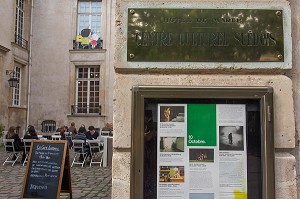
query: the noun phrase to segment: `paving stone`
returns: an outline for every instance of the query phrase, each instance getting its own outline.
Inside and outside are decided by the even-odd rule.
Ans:
[[[91,168],[89,165],[85,165],[83,168],[76,166],[72,167],[71,171],[72,191],[73,199],[110,199],[111,197],[111,167],[101,167],[94,165]],[[19,199],[21,194],[23,185],[24,177],[26,166],[22,166],[21,162],[16,162],[14,166],[11,166],[11,164],[0,165],[0,199]],[[2,164],[8,155],[4,152],[4,148],[0,146],[0,164]],[[69,194],[61,193],[60,199],[69,199]],[[72,161],[73,156],[72,151],[70,151],[70,157]]]

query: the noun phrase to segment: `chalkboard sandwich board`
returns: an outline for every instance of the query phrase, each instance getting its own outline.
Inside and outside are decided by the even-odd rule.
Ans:
[[[66,141],[58,140],[60,141],[33,140],[31,146],[28,162],[25,174],[24,179],[23,187],[21,197],[23,199],[35,198],[52,199],[60,199],[60,192],[65,192],[69,193],[70,199],[72,199],[71,179],[70,170],[70,166],[69,149]]]

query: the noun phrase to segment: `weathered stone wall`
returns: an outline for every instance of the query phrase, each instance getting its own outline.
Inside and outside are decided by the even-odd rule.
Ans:
[[[299,143],[300,121],[300,81],[299,83],[300,77],[300,55],[299,57],[300,51],[300,2],[297,0],[290,0],[291,11],[292,33],[292,40],[293,46],[292,44],[293,54],[293,66],[292,70],[288,72],[288,76],[292,79],[293,85],[294,108],[295,110],[296,132],[295,138],[296,140],[296,147],[293,153],[295,156],[297,160],[296,166],[297,170],[297,180],[298,194],[298,198],[300,198],[300,182],[299,178],[300,168],[300,162],[299,164],[300,158]]]
[[[7,131],[9,126],[13,126],[20,127],[21,135],[26,128],[28,98],[27,94],[28,82],[29,48],[26,49],[14,43],[15,39],[15,25],[16,3],[15,1],[5,0],[1,2],[0,11],[0,25],[1,29],[0,38],[0,93],[0,110],[1,114],[0,119],[0,124],[4,124]],[[13,89],[9,87],[8,80],[11,76],[6,75],[6,70],[14,70],[15,66],[21,67],[21,71],[20,106],[12,106],[12,95]],[[29,42],[30,27],[31,5],[31,0],[24,0],[24,17],[23,38]]]
[[[112,104],[113,70],[110,59],[111,59],[110,48],[110,35],[108,35],[110,28],[110,23],[108,23],[111,6],[110,1],[102,0],[102,17],[101,30],[103,34],[103,40],[104,42],[103,49],[85,50],[79,50],[73,49],[73,40],[75,40],[77,33],[77,10],[78,0],[65,0],[67,1],[54,0],[50,1],[34,0],[33,23],[32,61],[31,80],[30,116],[30,124],[34,125],[39,131],[42,128],[41,123],[45,120],[52,120],[56,121],[56,128],[65,125],[70,125],[71,122],[75,122],[77,127],[84,123],[86,127],[92,125],[98,128],[102,128],[106,122],[112,122]],[[100,66],[100,93],[99,95],[102,115],[71,115],[71,106],[76,104],[76,66]]]
[[[113,195],[115,199],[126,195],[129,199],[130,167],[123,166],[129,164],[130,160],[130,153],[127,151],[123,152],[119,149],[130,149],[131,145],[131,124],[132,120],[131,115],[131,93],[130,89],[135,85],[156,85],[201,86],[271,86],[274,90],[274,130],[275,148],[278,150],[293,148],[295,145],[294,138],[295,132],[294,127],[295,125],[293,117],[293,108],[292,87],[291,80],[285,76],[281,75],[194,75],[146,75],[131,75],[117,74],[115,88],[115,99],[114,106],[117,107],[114,112],[114,146],[115,150],[113,162]],[[276,182],[276,195],[280,195],[287,188],[281,184],[291,184],[295,183],[295,161],[294,157],[285,153],[278,153],[275,164],[276,176],[281,180]],[[290,195],[296,195],[295,187],[288,186],[289,191],[293,191]],[[281,164],[289,164],[292,163],[289,167],[281,167]],[[125,193],[120,190],[126,190]],[[120,185],[126,186],[121,188]],[[118,171],[122,168],[122,172]],[[292,196],[290,199],[294,199]]]
[[[280,70],[261,70],[260,67],[264,68],[260,62],[259,67],[254,63],[246,63],[245,68],[253,66],[255,69],[250,72],[246,70],[235,71],[234,69],[228,74],[222,73],[222,69],[214,72],[214,65],[208,64],[207,70],[192,70],[198,67],[205,67],[206,63],[169,63],[143,62],[129,63],[126,58],[127,48],[126,44],[127,34],[127,11],[129,7],[135,8],[140,6],[144,8],[152,7],[153,3],[155,8],[161,7],[165,8],[169,7],[174,8],[190,8],[194,2],[195,7],[200,9],[202,2],[205,9],[209,5],[214,9],[225,7],[229,9],[238,2],[234,1],[209,1],[211,2],[197,0],[193,2],[169,0],[170,1],[142,1],[116,0],[115,9],[115,38],[114,43],[115,55],[114,66],[116,69],[116,75],[114,91],[114,144],[113,167],[113,187],[112,198],[130,198],[130,180],[131,136],[132,131],[131,127],[132,121],[132,94],[130,89],[135,85],[186,86],[271,86],[274,90],[274,132],[275,160],[275,184],[276,188],[275,193],[277,199],[297,199],[295,157],[290,154],[291,149],[295,148],[295,123],[294,114],[293,83],[291,79],[284,75],[286,71],[275,63],[270,66]],[[290,20],[289,2],[280,0],[264,1],[239,1],[238,3],[241,8],[250,8],[255,9],[255,4],[257,9],[263,7],[276,8],[281,5],[288,14],[284,17],[288,18],[284,27],[289,35],[291,27]],[[289,54],[292,53],[291,36],[286,34],[285,41],[285,52]],[[185,70],[181,70],[180,65],[184,66],[187,69],[191,69],[188,74],[180,74]],[[292,67],[291,55],[286,61],[287,67]],[[160,70],[166,67],[172,69],[172,74],[167,70]],[[137,72],[134,68],[140,68],[144,69]],[[227,63],[228,67],[230,64],[235,65],[235,63]],[[240,64],[240,68],[243,68],[243,64]],[[299,3],[293,2],[294,5]]]
[[[46,1],[34,0],[33,19],[33,25],[32,57],[31,80],[30,116],[30,124],[35,126],[39,131],[41,128],[41,122],[44,120],[55,120],[59,124],[70,125],[65,122],[69,108],[68,104],[69,96],[69,69],[69,50],[72,49],[72,39],[71,35],[72,31],[72,1]]]

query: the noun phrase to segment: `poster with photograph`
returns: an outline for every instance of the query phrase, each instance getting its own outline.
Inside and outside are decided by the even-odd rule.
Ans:
[[[245,115],[246,109],[245,105],[223,105],[219,104],[217,107],[217,123],[219,134],[219,174],[220,194],[220,198],[227,199],[239,198],[243,199],[247,199],[247,162],[246,139],[246,113]]]
[[[245,105],[223,104],[158,104],[157,143],[157,198],[208,199],[233,199],[238,198],[243,199],[247,199],[247,163],[246,140],[246,114]]]
[[[158,106],[158,119],[159,117],[157,134],[158,144],[157,149],[158,153],[157,168],[158,175],[157,186],[158,187],[157,196],[159,198],[180,198],[184,199],[188,198],[188,180],[186,170],[188,167],[188,162],[186,159],[188,152],[186,149],[186,138],[187,134],[186,121],[186,104],[164,104]]]

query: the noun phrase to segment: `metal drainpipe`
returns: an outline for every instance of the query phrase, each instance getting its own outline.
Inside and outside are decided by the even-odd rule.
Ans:
[[[29,47],[29,58],[28,75],[27,93],[27,108],[26,125],[26,129],[29,124],[30,108],[30,104],[31,86],[31,76],[32,58],[32,47],[31,49],[32,43],[32,34],[33,18],[34,0],[31,0],[31,7],[30,24],[30,30]]]

